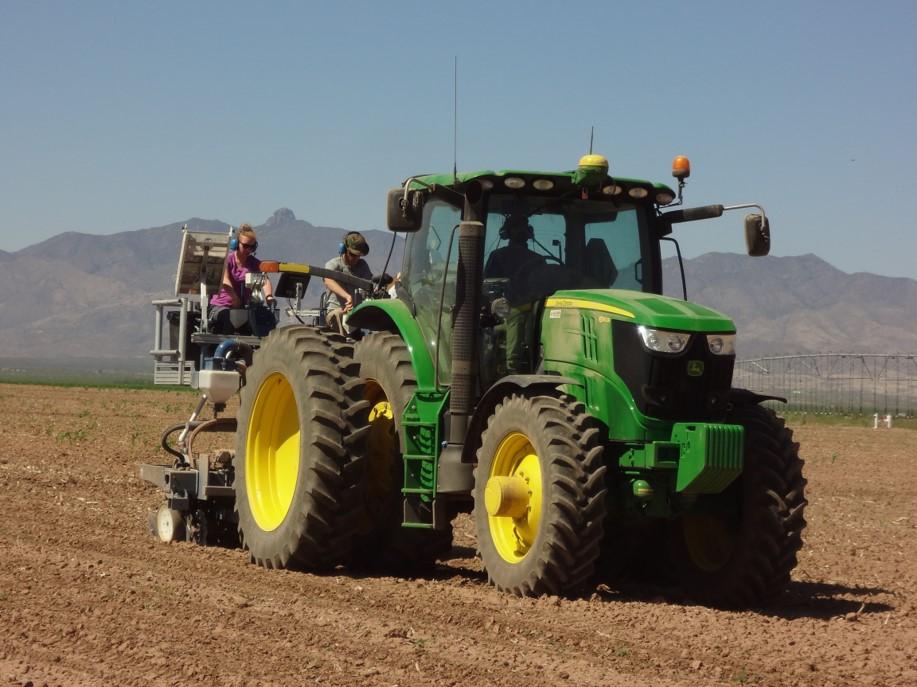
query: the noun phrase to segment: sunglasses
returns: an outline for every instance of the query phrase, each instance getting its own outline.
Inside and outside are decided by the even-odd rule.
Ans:
[[[247,243],[239,242],[239,249],[255,251],[258,247],[258,241],[251,243]]]

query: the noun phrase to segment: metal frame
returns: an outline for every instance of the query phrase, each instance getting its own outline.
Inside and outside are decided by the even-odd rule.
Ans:
[[[223,265],[228,254],[230,237],[228,233],[218,232],[190,231],[185,225],[182,234],[182,239],[175,279],[173,298],[152,300],[152,305],[156,308],[153,347],[150,353],[154,359],[154,384],[183,385],[192,386],[198,361],[188,360],[185,342],[188,338],[189,313],[200,312],[202,332],[192,334],[191,339],[194,343],[219,343],[227,337],[207,333],[206,305],[210,294],[217,290],[222,279]],[[179,330],[175,348],[163,348],[163,327],[167,312],[177,308],[179,315]],[[233,337],[241,339],[252,339],[256,343],[261,340],[256,337]]]
[[[789,410],[810,412],[871,414],[877,413],[911,417],[917,414],[917,354],[830,353],[773,356],[736,361],[733,385],[787,398]]]

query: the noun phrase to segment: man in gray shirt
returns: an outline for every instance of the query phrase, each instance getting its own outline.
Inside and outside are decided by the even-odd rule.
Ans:
[[[368,280],[372,279],[372,273],[368,265],[363,258],[369,251],[369,247],[364,237],[358,232],[348,232],[339,247],[339,255],[328,261],[325,265],[326,269],[343,272],[359,278]],[[329,325],[344,333],[343,316],[353,308],[355,287],[326,277],[324,283],[329,293],[328,298],[329,313],[327,319]]]

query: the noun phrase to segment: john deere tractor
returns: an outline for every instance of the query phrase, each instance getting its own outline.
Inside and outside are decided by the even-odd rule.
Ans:
[[[800,548],[806,501],[798,443],[760,395],[732,387],[736,329],[731,319],[711,309],[662,294],[662,250],[676,224],[718,217],[730,209],[759,208],[744,219],[748,254],[767,255],[770,238],[768,219],[758,205],[680,207],[689,162],[676,157],[677,192],[665,185],[611,175],[605,157],[587,154],[571,172],[505,170],[411,177],[387,196],[388,228],[407,235],[401,278],[388,298],[369,298],[348,314],[349,337],[305,327],[279,328],[263,342],[246,374],[238,420],[234,486],[240,535],[254,560],[266,566],[398,563],[409,569],[433,563],[451,544],[451,520],[460,511],[473,511],[478,550],[490,581],[500,590],[521,595],[576,593],[589,580],[646,561],[668,572],[690,597],[716,605],[756,605],[785,588]],[[282,294],[307,277],[308,270],[280,263]]]

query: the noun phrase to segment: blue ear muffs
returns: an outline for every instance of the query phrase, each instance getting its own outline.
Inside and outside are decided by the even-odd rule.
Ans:
[[[346,250],[346,246],[345,243],[341,242],[338,247],[339,252],[340,256],[344,254]]]
[[[228,247],[230,251],[236,251],[239,247],[239,241],[237,237],[234,237],[229,240]],[[251,253],[253,254],[257,251],[259,243],[256,240],[252,245]]]

